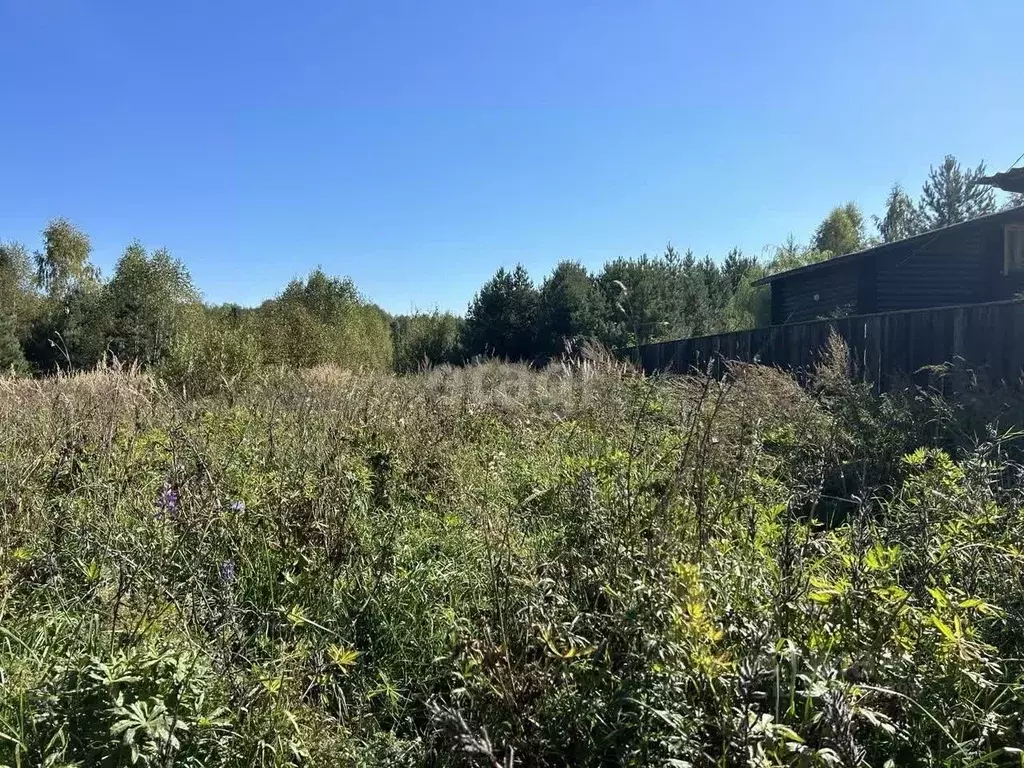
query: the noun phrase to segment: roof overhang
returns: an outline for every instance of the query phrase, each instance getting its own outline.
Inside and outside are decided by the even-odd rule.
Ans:
[[[1012,193],[1020,193],[1024,194],[1024,167],[1020,167],[979,179],[978,183],[996,187],[1004,191]]]

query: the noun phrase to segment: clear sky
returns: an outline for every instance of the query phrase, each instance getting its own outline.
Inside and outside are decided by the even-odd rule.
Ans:
[[[39,246],[39,232],[51,216],[64,215],[92,235],[95,261],[109,274],[119,253],[133,237],[181,257],[208,300],[256,304],[316,265],[353,278],[364,293],[392,312],[438,307],[463,312],[475,289],[499,267],[521,261],[538,280],[560,259],[573,258],[596,268],[610,258],[660,251],[667,242],[718,258],[734,245],[756,254],[792,233],[804,241],[831,206],[852,199],[876,213],[893,181],[902,180],[915,195],[928,168],[948,153],[1002,170],[1024,151],[1024,63],[1014,39],[1024,25],[1022,0],[709,1],[661,0],[426,0],[348,2],[0,0],[0,237]]]

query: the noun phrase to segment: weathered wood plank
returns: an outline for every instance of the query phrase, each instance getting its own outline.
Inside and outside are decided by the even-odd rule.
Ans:
[[[1020,386],[1024,365],[1024,300],[998,302],[885,313],[781,325],[719,335],[656,343],[620,350],[620,354],[638,362],[648,372],[688,373],[697,370],[722,375],[724,361],[737,360],[781,367],[800,373],[810,371],[821,358],[821,352],[832,332],[839,334],[850,348],[851,373],[883,390],[896,383],[914,380],[921,384],[935,380],[923,368],[962,361],[991,379]]]

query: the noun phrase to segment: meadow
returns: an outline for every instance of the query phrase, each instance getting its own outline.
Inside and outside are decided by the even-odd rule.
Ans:
[[[112,369],[39,379],[0,378],[0,765],[15,766],[773,766],[1024,766],[1024,501],[1011,396],[954,401],[921,392],[879,397],[844,379],[839,348],[802,387],[788,375],[754,366],[736,368],[722,381],[702,377],[650,378],[606,358],[545,368],[490,363],[407,374],[271,370],[198,399],[138,370]]]

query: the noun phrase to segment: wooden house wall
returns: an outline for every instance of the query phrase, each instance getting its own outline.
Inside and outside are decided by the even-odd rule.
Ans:
[[[932,239],[903,246],[898,244],[868,253],[853,260],[775,281],[772,286],[772,323],[777,325],[854,314],[867,314],[1009,300],[1024,292],[1024,273],[1003,275],[1004,244],[1003,225],[985,227],[968,227],[941,234]]]
[[[783,280],[781,294],[782,305],[781,312],[775,313],[776,322],[789,323],[820,319],[840,313],[853,314],[857,313],[859,268],[854,262],[833,268],[814,271]]]
[[[883,312],[981,302],[998,298],[985,295],[990,282],[986,278],[986,269],[991,267],[991,262],[985,259],[989,238],[982,232],[975,230],[940,237],[922,246],[898,250],[878,257],[877,264],[875,312]]]

